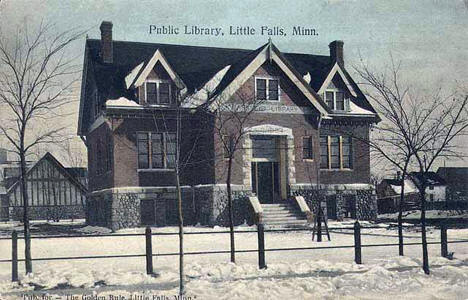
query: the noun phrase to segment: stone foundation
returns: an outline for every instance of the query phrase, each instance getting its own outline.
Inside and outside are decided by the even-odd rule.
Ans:
[[[30,220],[52,220],[75,219],[81,219],[85,217],[85,207],[82,205],[75,205],[71,206],[28,206],[28,216]],[[10,207],[5,209],[6,213],[8,210],[9,219],[17,221],[23,221],[23,207]]]
[[[154,222],[147,225],[160,226],[173,226],[178,224],[178,207],[175,187],[149,187],[145,188],[137,187],[135,188],[117,188],[95,192],[88,196],[87,203],[86,218],[89,225],[109,227],[113,230],[125,228],[142,226],[142,211],[146,207],[141,203],[148,200],[152,203],[150,207],[154,212]],[[371,185],[334,185],[320,186],[319,190],[313,185],[294,184],[290,189],[292,195],[303,195],[311,209],[316,211],[318,199],[322,199],[322,203],[331,197],[336,200],[336,217],[339,221],[346,217],[351,217],[362,220],[374,220],[377,216],[377,206],[375,192]],[[227,196],[227,189],[225,184],[212,185],[186,186],[181,188],[184,225],[229,226],[229,214]],[[232,185],[233,197],[233,208],[234,226],[246,223],[250,225],[254,224],[254,214],[247,198],[252,192],[242,185]],[[353,204],[353,215],[350,215],[349,202]],[[144,210],[143,214],[148,214]]]
[[[116,230],[123,228],[142,226],[142,201],[147,200],[154,201],[155,217],[154,226],[172,226],[178,224],[178,206],[175,187],[149,187],[147,188],[118,188],[95,192],[88,196],[88,204],[86,212],[86,217],[88,225],[107,227]],[[184,186],[181,190],[184,225],[194,225],[198,224],[212,226],[228,226],[229,220],[226,185],[203,185],[192,187]],[[233,186],[233,209],[235,226],[245,222],[253,223],[247,200],[247,193],[239,186]]]
[[[347,217],[359,220],[376,220],[377,216],[377,197],[373,186],[366,184],[349,184],[323,185],[303,184],[291,185],[291,194],[297,196],[303,196],[312,211],[317,212],[318,202],[321,201],[324,215],[329,215],[327,209],[334,204],[336,211],[336,220],[342,220]]]

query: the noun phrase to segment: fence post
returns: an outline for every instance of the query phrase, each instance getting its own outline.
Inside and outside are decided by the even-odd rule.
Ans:
[[[322,242],[322,217],[320,204],[319,202],[319,206],[317,216],[317,242]]]
[[[14,231],[12,233],[12,280],[13,282],[18,281],[18,260],[17,241],[17,233],[18,232]]]
[[[442,223],[440,227],[441,231],[441,256],[447,258],[448,256],[447,236],[447,225],[444,223]]]
[[[259,268],[262,269],[266,269],[267,267],[265,261],[265,251],[264,232],[264,224],[260,223],[257,224],[258,240],[258,250]]]
[[[146,243],[146,270],[147,274],[153,274],[153,269],[152,250],[152,241],[151,228],[148,226],[145,231]]]
[[[362,263],[361,258],[361,242],[360,225],[358,221],[356,221],[354,225],[354,236],[355,258],[355,262],[356,264],[360,264]]]

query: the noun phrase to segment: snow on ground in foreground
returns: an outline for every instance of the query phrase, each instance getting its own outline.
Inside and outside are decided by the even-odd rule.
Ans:
[[[286,263],[270,264],[266,270],[258,270],[256,265],[223,263],[211,264],[196,263],[187,265],[187,296],[196,296],[196,299],[311,299],[322,298],[379,299],[382,295],[400,297],[407,299],[427,299],[431,297],[447,299],[462,299],[468,295],[468,266],[457,260],[450,261],[440,258],[430,260],[433,266],[431,275],[425,275],[418,266],[421,264],[420,260],[403,257],[391,257],[369,265],[357,265],[353,263],[333,263],[321,260],[313,261],[309,260],[290,264]],[[68,267],[38,273],[23,279],[22,284],[33,283],[50,288],[62,285],[85,288],[83,293],[90,293],[96,282],[119,286],[116,290],[99,292],[98,296],[119,295],[129,297],[137,293],[148,295],[164,295],[171,297],[177,294],[177,269],[166,270],[160,277],[154,278],[141,272],[132,272],[122,273],[117,271],[95,270],[80,270]],[[19,286],[3,282],[0,292],[22,289]],[[141,290],[133,291],[124,288],[131,285],[144,286]],[[172,283],[165,289],[153,289],[151,285],[157,286],[165,283]],[[16,295],[5,295],[3,297],[14,299]],[[54,295],[54,291],[48,291],[49,295]],[[406,269],[403,267],[415,267]]]
[[[427,276],[421,272],[421,246],[405,246],[405,257],[395,257],[398,252],[398,247],[375,247],[362,249],[363,265],[355,265],[353,248],[266,252],[267,270],[258,270],[257,253],[240,253],[236,255],[237,265],[228,263],[229,254],[204,255],[187,255],[185,259],[188,295],[197,296],[197,299],[314,299],[318,298],[381,299],[382,295],[407,299],[427,299],[432,297],[446,299],[465,299],[468,294],[468,243],[449,244],[449,252],[455,252],[454,260],[440,259],[440,244],[429,245],[431,275]],[[145,257],[130,258],[79,260],[33,261],[34,274],[24,278],[24,265],[19,263],[21,285],[10,283],[11,263],[0,263],[0,298],[17,299],[24,290],[31,294],[34,285],[43,289],[59,288],[79,288],[72,293],[87,294],[98,291],[99,295],[131,295],[146,293],[151,300],[153,295],[165,295],[170,298],[177,293],[178,281],[178,256],[160,256],[153,259],[154,269],[160,277],[152,277],[145,274]],[[144,236],[111,236],[107,237],[88,237],[49,239],[33,239],[32,244],[32,254],[34,258],[94,255],[143,254],[145,249]],[[305,247],[353,245],[354,239],[350,230],[338,229],[331,232],[332,241],[317,242],[311,241],[311,232],[265,233],[266,248]],[[206,235],[185,235],[184,251],[229,250],[229,235],[221,233]],[[396,229],[375,228],[362,230],[362,244],[396,243],[398,239]],[[178,235],[153,236],[153,253],[158,254],[178,252]],[[236,234],[236,246],[238,250],[257,249],[257,232]],[[468,239],[468,229],[448,229],[448,240]],[[9,259],[11,254],[11,240],[0,240],[0,259]],[[420,232],[405,229],[405,242],[420,242]],[[439,230],[428,228],[428,241],[440,240]],[[207,228],[187,227],[185,231],[225,231],[225,228]],[[176,227],[153,228],[153,232],[178,232]],[[64,295],[64,290],[55,289],[41,292],[53,295]],[[123,232],[144,232],[143,228],[118,231]],[[24,250],[20,240],[18,252],[22,255]],[[86,230],[101,230],[94,227]]]
[[[468,212],[461,213],[457,211],[453,210],[429,210],[427,211],[426,212],[426,218],[428,219],[439,218],[467,218],[468,220]],[[420,219],[421,217],[421,212],[418,210],[413,210],[415,211],[411,211],[403,212],[403,218],[406,219]],[[380,219],[395,219],[395,221],[398,217],[398,212],[396,213],[382,214],[377,217]]]

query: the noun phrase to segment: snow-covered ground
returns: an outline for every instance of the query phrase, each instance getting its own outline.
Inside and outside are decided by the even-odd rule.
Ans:
[[[455,218],[463,218],[468,220],[468,212],[461,212],[453,210],[427,210],[426,213],[426,219],[434,219]],[[403,219],[419,220],[421,217],[421,212],[418,210],[411,211],[407,211],[402,213]],[[382,214],[377,217],[380,219],[398,219],[398,212],[396,213]]]
[[[355,265],[353,248],[266,252],[267,270],[258,270],[256,253],[238,253],[236,265],[229,263],[229,254],[189,255],[185,257],[187,287],[187,296],[198,299],[378,299],[383,296],[407,299],[468,299],[468,243],[449,244],[449,252],[455,252],[453,261],[440,257],[440,245],[429,245],[431,275],[427,276],[421,271],[421,245],[405,247],[405,257],[397,257],[398,247],[366,247],[362,249],[363,265]],[[178,288],[178,256],[162,256],[153,258],[154,268],[159,277],[145,275],[145,261],[143,257],[133,258],[51,261],[33,261],[34,274],[27,277],[22,276],[24,265],[20,264],[21,284],[10,282],[10,263],[0,263],[0,299],[16,299],[26,292],[41,296],[47,293],[65,298],[69,294],[81,295],[90,294],[109,297],[121,295],[129,299],[130,295],[151,299],[155,296],[173,298]],[[32,252],[34,258],[93,255],[144,254],[144,236],[111,236],[50,239],[33,239]],[[331,233],[332,241],[312,242],[310,232],[265,232],[266,248],[304,247],[354,245],[352,231],[338,229]],[[229,250],[229,234],[218,233],[209,235],[185,235],[185,251]],[[396,229],[362,229],[362,244],[396,243],[398,239]],[[153,236],[153,252],[157,254],[178,252],[178,236]],[[257,233],[253,232],[236,234],[236,245],[238,250],[257,249]],[[10,259],[11,241],[0,239],[0,259]],[[449,240],[468,239],[468,229],[448,230]],[[405,229],[405,242],[420,242],[420,233],[415,229]],[[439,241],[439,230],[429,228],[428,241]],[[204,228],[188,227],[186,231],[222,231],[226,228]],[[153,232],[178,232],[176,227],[153,228]],[[353,223],[331,223],[330,227],[348,227]],[[144,232],[143,228],[118,231],[124,233]],[[85,228],[85,232],[106,232],[101,228]],[[255,230],[251,227],[239,227],[243,230]],[[23,253],[21,240],[19,252]]]

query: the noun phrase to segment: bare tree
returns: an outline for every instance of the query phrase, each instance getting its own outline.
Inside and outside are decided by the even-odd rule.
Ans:
[[[179,231],[179,294],[181,298],[185,293],[184,251],[184,223],[182,197],[182,193],[180,180],[181,174],[189,159],[186,157],[182,158],[181,153],[181,140],[183,111],[180,106],[180,90],[176,94],[175,111],[171,111],[166,115],[167,111],[163,110],[154,110],[152,116],[155,128],[158,133],[164,133],[169,140],[166,142],[171,153],[175,153],[173,157],[168,155],[166,157],[168,166],[173,170],[176,189],[175,191],[177,200],[178,227]]]
[[[376,105],[383,118],[383,123],[374,128],[375,132],[374,138],[368,142],[374,151],[391,163],[398,169],[402,171],[402,187],[400,197],[398,222],[399,226],[399,233],[400,255],[403,255],[402,214],[404,195],[404,181],[409,169],[413,164],[418,166],[423,179],[418,188],[420,196],[421,206],[422,243],[423,253],[423,268],[426,274],[429,274],[429,270],[426,235],[425,204],[425,189],[427,185],[426,176],[438,158],[460,156],[461,154],[453,142],[456,137],[464,134],[468,125],[467,106],[467,95],[451,99],[442,97],[439,90],[427,97],[421,95],[402,83],[400,68],[400,64],[396,64],[392,58],[388,74],[375,72],[368,67],[356,68],[357,72],[369,88],[368,95]]]
[[[247,129],[254,119],[258,121],[259,117],[256,113],[259,107],[264,101],[255,99],[255,95],[251,93],[238,90],[233,96],[228,99],[222,96],[216,97],[205,106],[203,106],[203,112],[209,116],[214,128],[215,134],[219,140],[214,142],[221,147],[218,157],[215,157],[215,160],[224,164],[227,160],[226,183],[228,211],[229,218],[231,262],[235,263],[235,249],[234,226],[233,204],[232,185],[232,175],[233,165],[236,161],[235,158],[237,153],[243,149],[243,145],[244,137],[250,133]]]
[[[74,136],[70,136],[61,143],[58,146],[61,151],[65,161],[69,166],[74,167],[82,167],[86,165],[86,154],[82,146],[73,140],[77,138]]]
[[[80,69],[65,54],[66,47],[81,37],[82,33],[70,29],[56,34],[52,25],[40,24],[36,30],[30,31],[26,22],[22,27],[18,29],[15,39],[11,39],[11,34],[0,32],[0,105],[2,112],[6,114],[0,125],[0,131],[9,143],[11,150],[19,156],[21,173],[20,178],[20,187],[23,203],[23,216],[25,244],[26,273],[32,273],[28,208],[28,196],[26,186],[26,158],[31,150],[38,145],[57,141],[60,136],[61,128],[52,125],[47,121],[59,115],[60,109],[73,100],[70,96],[70,89],[77,78]]]
[[[398,210],[399,255],[404,255],[404,246],[402,222],[402,214],[404,206],[405,196],[405,180],[407,176],[409,167],[414,154],[411,148],[411,140],[413,138],[410,124],[404,122],[408,102],[410,101],[409,88],[404,86],[400,83],[399,72],[400,65],[396,65],[392,57],[391,62],[388,72],[377,73],[371,70],[368,66],[364,65],[360,68],[355,69],[368,88],[367,96],[372,100],[383,121],[374,127],[372,137],[368,142],[371,148],[371,152],[375,158],[389,162],[398,170],[401,171],[401,189]]]
[[[429,274],[429,269],[428,254],[426,236],[426,190],[429,185],[427,174],[430,172],[436,161],[441,158],[458,158],[463,156],[458,147],[454,142],[457,137],[466,135],[468,126],[468,95],[465,93],[444,98],[436,94],[425,107],[423,101],[417,101],[413,107],[419,107],[420,112],[411,116],[418,131],[416,141],[412,146],[418,167],[420,178],[417,185],[421,203],[421,215],[423,258],[423,269],[426,274]]]

